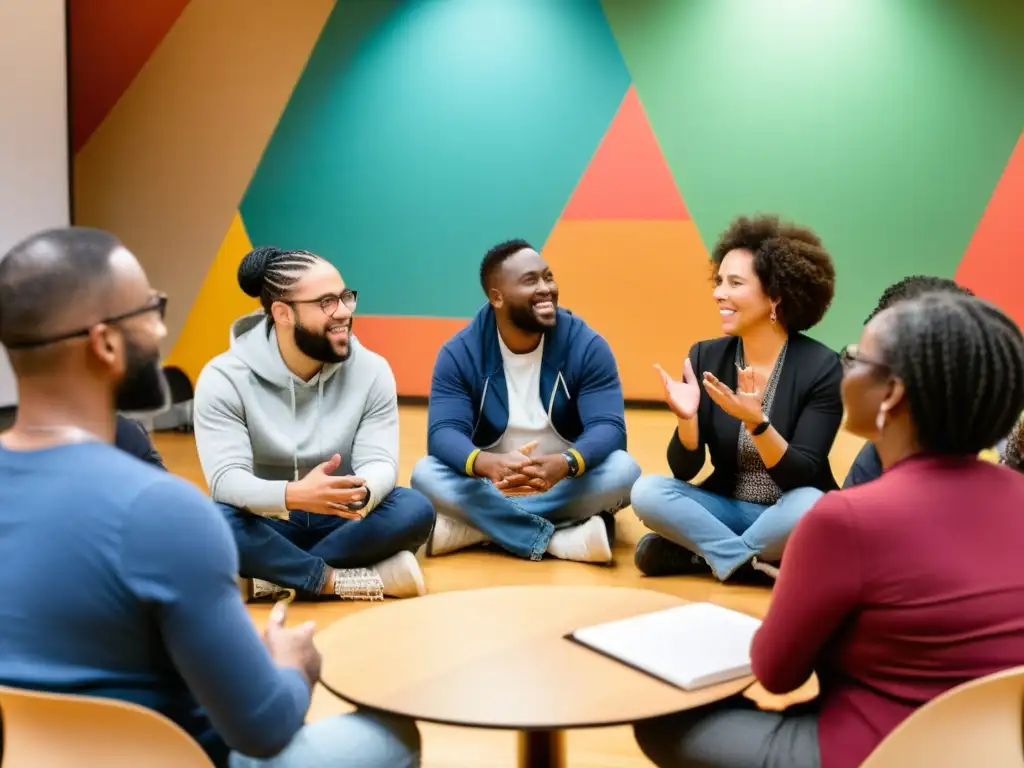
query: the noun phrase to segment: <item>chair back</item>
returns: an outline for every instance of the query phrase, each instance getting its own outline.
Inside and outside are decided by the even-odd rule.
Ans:
[[[164,716],[139,706],[118,701],[85,696],[47,693],[0,687],[0,715],[2,719],[2,768],[158,768],[213,768],[213,764],[199,745],[182,729]]]
[[[937,697],[917,710],[894,730],[870,755],[860,768],[907,768],[911,766],[926,766],[930,768],[962,768],[973,765],[995,768],[1024,768],[1024,667],[1018,667],[965,683]]]

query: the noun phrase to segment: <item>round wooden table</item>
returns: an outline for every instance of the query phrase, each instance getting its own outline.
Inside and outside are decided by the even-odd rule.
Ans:
[[[352,704],[424,721],[458,726],[516,730],[520,732],[520,766],[564,766],[564,729],[623,725],[685,710],[736,695],[754,682],[751,676],[689,693],[568,640],[565,635],[581,627],[686,604],[680,598],[657,592],[630,588],[541,586],[497,588],[443,593],[374,606],[337,622],[315,637],[323,656],[322,683],[336,695]]]

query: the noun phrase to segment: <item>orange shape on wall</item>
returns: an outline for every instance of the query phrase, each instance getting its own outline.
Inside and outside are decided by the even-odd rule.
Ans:
[[[562,214],[561,220],[593,220],[614,219],[653,220],[686,220],[690,218],[634,87],[630,86],[615,116]]]
[[[663,389],[652,364],[659,363],[672,374],[681,375],[683,361],[692,343],[721,334],[718,313],[712,300],[708,258],[695,225],[689,221],[647,221],[623,220],[615,221],[559,221],[543,251],[559,282],[559,304],[576,313],[606,339],[616,357],[625,397],[632,400],[661,400]]]
[[[1024,281],[1024,262],[1020,255],[1024,250],[1024,133],[1023,131],[1007,164],[974,233],[955,275],[956,281],[1009,313],[1019,325],[1024,325],[1024,297],[1019,289]]]

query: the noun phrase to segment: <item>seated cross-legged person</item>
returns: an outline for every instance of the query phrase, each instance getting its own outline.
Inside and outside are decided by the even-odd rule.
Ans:
[[[438,355],[432,379],[428,421],[428,455],[415,466],[411,484],[432,500],[438,516],[428,549],[429,555],[439,555],[488,540],[523,558],[538,561],[547,553],[561,559],[598,563],[611,561],[615,513],[630,503],[630,489],[641,473],[635,461],[627,454],[623,396],[617,366],[607,342],[579,318],[558,307],[558,289],[548,264],[527,242],[515,239],[495,246],[484,256],[480,278],[489,302],[463,330],[445,344]]]
[[[16,423],[0,440],[0,686],[126,701],[159,712],[190,734],[218,768],[408,768],[419,764],[419,736],[413,722],[362,711],[303,726],[321,667],[311,624],[286,628],[284,611],[274,610],[262,638],[254,627],[235,583],[239,556],[228,525],[210,500],[193,485],[133,456],[114,442],[123,425],[113,409],[154,412],[167,404],[168,392],[158,360],[166,298],[153,291],[138,261],[110,234],[92,229],[72,228],[41,233],[20,244],[0,260],[0,342],[8,347],[21,398]]]
[[[200,460],[214,501],[219,502],[232,527],[239,549],[241,575],[252,579],[253,597],[272,596],[287,587],[303,596],[336,595],[350,600],[422,595],[426,589],[415,552],[427,540],[433,523],[433,507],[421,493],[396,486],[399,443],[399,422],[395,380],[386,360],[361,345],[351,332],[357,293],[347,288],[336,268],[323,258],[304,251],[284,251],[267,247],[251,251],[241,263],[237,277],[243,292],[260,299],[264,310],[239,319],[232,329],[230,350],[213,359],[202,371],[195,390],[195,436]]]
[[[835,273],[831,259],[815,233],[769,216],[736,219],[725,232],[711,253],[716,285],[713,295],[719,308],[724,336],[693,345],[685,362],[682,381],[674,380],[658,367],[665,389],[665,398],[679,420],[668,447],[668,461],[674,477],[645,476],[633,487],[633,511],[653,533],[640,538],[635,555],[636,566],[647,576],[711,572],[722,582],[733,576],[763,580],[773,577],[786,541],[796,522],[826,491],[836,488],[828,457],[842,418],[839,388],[842,370],[837,353],[802,334],[822,319],[833,297]],[[700,486],[690,483],[703,467],[708,449],[715,472]]]
[[[995,307],[976,298],[943,291],[902,302],[875,317],[846,351],[842,390],[847,430],[874,443],[886,471],[875,481],[825,496],[800,520],[790,540],[766,618],[753,640],[751,656],[754,675],[770,694],[791,694],[815,673],[821,690],[816,700],[780,711],[762,711],[743,696],[636,726],[637,740],[648,757],[661,768],[712,766],[719,768],[856,768],[915,710],[957,685],[1024,664],[1024,572],[1019,563],[1024,536],[1024,475],[980,458],[977,453],[1007,433],[1024,405],[1024,339],[1012,320]]]
[[[911,299],[926,293],[941,291],[950,291],[973,296],[970,290],[959,285],[953,280],[932,276],[914,275],[905,278],[887,288],[882,294],[876,307],[865,321],[865,325],[880,313],[900,301]],[[867,441],[858,453],[843,482],[843,488],[849,488],[878,478],[882,472],[882,465],[875,446],[871,441]]]

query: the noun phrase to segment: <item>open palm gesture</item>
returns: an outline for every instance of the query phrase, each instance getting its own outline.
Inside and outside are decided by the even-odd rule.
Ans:
[[[709,372],[703,374],[703,385],[710,398],[728,414],[747,424],[756,424],[763,421],[763,406],[764,388],[752,368],[738,368],[737,388],[735,392]]]
[[[684,362],[684,371],[682,380],[678,381],[669,376],[660,365],[655,364],[655,368],[660,374],[664,390],[664,397],[666,402],[678,417],[685,420],[690,420],[696,415],[700,401],[700,385],[695,375],[689,357]]]

